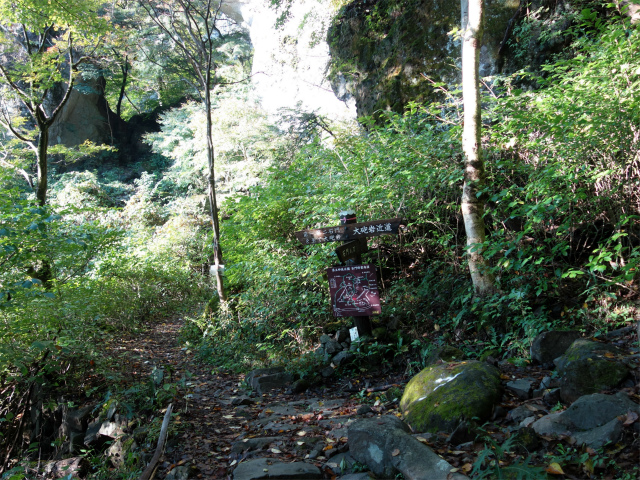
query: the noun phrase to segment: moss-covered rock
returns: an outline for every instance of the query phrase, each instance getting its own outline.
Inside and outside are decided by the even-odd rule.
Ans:
[[[431,80],[451,84],[459,82],[459,69],[455,64],[460,55],[460,44],[448,33],[460,26],[460,3],[447,0],[355,0],[344,7],[333,21],[328,33],[328,41],[332,58],[330,76],[335,91],[342,95],[351,94],[355,99],[359,116],[370,115],[379,110],[390,110],[402,112],[409,101],[424,102],[434,98],[434,89]],[[508,23],[520,5],[519,0],[487,0],[485,12],[485,30],[481,56],[481,75],[490,75],[497,64],[500,48]]]
[[[409,381],[399,404],[406,422],[415,432],[435,432],[439,431],[452,432],[463,419],[479,418],[481,422],[490,416],[493,408],[501,396],[500,377],[499,370],[488,364],[475,361],[453,363],[445,363],[427,367]]]
[[[439,361],[447,362],[460,361],[464,359],[464,352],[457,348],[449,345],[444,345],[436,348],[429,354],[425,360],[425,364],[428,365],[437,363]]]
[[[628,369],[620,359],[625,355],[623,351],[613,345],[596,342],[585,339],[578,339],[568,348],[565,354],[555,361],[558,371],[560,387],[560,394],[563,401],[568,402],[573,402],[582,396],[595,393],[615,387],[628,375]]]

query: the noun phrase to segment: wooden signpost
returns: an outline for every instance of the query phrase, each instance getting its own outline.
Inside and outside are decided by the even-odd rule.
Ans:
[[[354,260],[363,254],[367,252],[367,247],[366,243],[359,240],[350,241],[336,248],[336,252],[341,263],[346,264],[347,261],[352,259]]]
[[[362,253],[367,253],[367,238],[377,236],[391,234],[398,234],[402,219],[397,218],[357,223],[355,213],[349,210],[340,213],[340,225],[332,227],[326,227],[295,232],[297,239],[304,245],[321,244],[331,242],[346,242],[335,250],[344,267],[335,267],[327,270],[330,287],[333,311],[335,316],[352,316],[360,336],[372,335],[372,327],[369,315],[378,315],[381,311],[375,269],[372,265],[362,265]]]
[[[341,241],[347,241],[389,234],[397,234],[402,221],[401,217],[392,219],[380,220],[359,223],[355,223],[345,224],[333,227],[325,227],[318,229],[311,229],[295,232],[296,237],[303,245],[307,245]]]

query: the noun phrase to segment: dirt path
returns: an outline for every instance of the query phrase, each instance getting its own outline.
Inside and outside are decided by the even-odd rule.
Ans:
[[[122,348],[128,350],[131,363],[131,374],[140,381],[153,375],[154,367],[164,372],[164,384],[178,385],[178,393],[173,400],[175,413],[171,425],[178,433],[170,438],[155,479],[173,478],[172,470],[182,466],[181,471],[191,470],[191,478],[216,479],[229,479],[234,468],[244,459],[259,457],[274,458],[285,462],[304,461],[314,464],[324,470],[327,478],[335,477],[335,472],[327,470],[333,465],[329,458],[346,450],[346,419],[354,416],[359,405],[344,388],[346,381],[334,381],[318,389],[295,395],[286,395],[281,391],[266,393],[260,396],[246,389],[243,375],[227,373],[216,373],[214,368],[198,359],[196,355],[179,344],[177,340],[181,322],[177,319],[153,327],[145,334],[123,344]],[[395,405],[375,407],[388,413]],[[361,379],[362,383],[371,384],[367,379]],[[390,381],[380,377],[379,382]]]
[[[125,366],[136,381],[141,382],[162,371],[162,384],[174,405],[174,414],[171,424],[172,433],[154,479],[174,480],[190,478],[207,479],[231,479],[235,468],[247,459],[264,458],[268,464],[276,460],[287,463],[302,462],[315,465],[328,480],[339,477],[347,459],[347,425],[358,418],[382,415],[398,415],[397,402],[378,392],[382,385],[400,385],[409,380],[400,373],[383,374],[381,369],[371,372],[354,374],[356,378],[329,379],[321,386],[298,395],[287,395],[281,390],[258,395],[245,387],[243,375],[219,372],[180,344],[178,338],[181,322],[177,319],[152,326],[147,332],[119,345],[129,363]],[[540,398],[523,401],[506,391],[500,405],[496,407],[493,422],[484,426],[486,438],[456,438],[443,434],[424,434],[418,438],[460,471],[468,473],[488,441],[500,445],[517,429],[505,414],[523,404],[539,417],[551,410]],[[551,373],[536,366],[517,367],[506,362],[499,362],[503,383],[520,378],[541,378]],[[637,464],[638,456],[631,441],[614,452],[619,468]],[[534,454],[535,463],[544,468],[553,457],[545,457],[545,453],[555,451],[560,440],[543,438],[543,443]],[[577,472],[583,468],[582,461],[566,457],[562,466]],[[374,392],[369,396],[353,394],[368,387]],[[524,455],[505,457],[506,462],[520,458]],[[579,478],[566,473],[566,478]],[[379,394],[382,400],[374,402]]]

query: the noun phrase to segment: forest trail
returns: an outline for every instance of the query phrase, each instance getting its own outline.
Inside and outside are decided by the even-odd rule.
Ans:
[[[287,395],[280,390],[259,395],[246,388],[243,374],[217,373],[215,368],[205,363],[193,352],[180,345],[178,338],[181,319],[173,319],[163,323],[154,324],[135,338],[123,341],[119,348],[127,353],[121,357],[126,361],[122,368],[128,370],[133,382],[143,382],[147,379],[162,376],[162,387],[173,393],[173,414],[169,429],[170,436],[154,478],[188,478],[219,479],[232,478],[233,469],[243,460],[250,458],[265,458],[286,462],[303,461],[317,465],[330,479],[340,472],[340,464],[330,459],[347,450],[346,422],[356,416],[356,411],[360,405],[353,397],[354,387],[348,380],[334,380],[316,390],[312,389],[303,394]],[[397,402],[375,407],[379,412],[396,413]],[[372,379],[363,377],[354,382],[365,388],[371,385]],[[376,382],[385,382],[393,379],[379,377]]]
[[[308,478],[337,479],[343,474],[359,470],[350,454],[346,428],[360,418],[399,415],[398,399],[386,393],[390,386],[402,387],[410,377],[396,368],[385,368],[381,365],[346,370],[341,377],[331,376],[324,383],[301,394],[286,394],[282,388],[258,395],[245,384],[245,375],[220,371],[180,343],[179,334],[183,322],[178,318],[151,325],[136,336],[119,342],[113,353],[123,361],[120,367],[133,384],[139,385],[154,379],[163,399],[159,404],[173,404],[168,441],[153,478],[157,480],[215,479],[244,480],[263,477],[268,468],[316,468]],[[539,417],[554,411],[539,398],[523,400],[506,390],[490,423],[481,428],[483,439],[466,433],[413,434],[417,439],[428,446],[458,470],[468,473],[487,444],[501,445],[513,432],[513,412],[526,410]],[[502,382],[548,376],[551,372],[539,366],[516,366],[503,361],[495,363],[500,368]],[[623,469],[637,464],[638,453],[633,447],[633,434],[631,430],[616,452],[618,467]],[[145,465],[155,451],[155,444],[142,447]],[[543,437],[545,446],[538,449],[551,451],[560,440]],[[583,464],[566,459],[563,466],[579,472]],[[626,334],[616,343],[628,345],[633,340],[633,334]],[[166,410],[156,410],[153,415],[160,418]],[[632,396],[635,388],[624,388]],[[566,474],[568,478],[577,479],[582,477]]]

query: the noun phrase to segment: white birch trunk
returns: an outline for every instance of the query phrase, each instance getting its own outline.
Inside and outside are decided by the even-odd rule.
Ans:
[[[463,136],[462,140],[465,164],[463,189],[461,205],[467,239],[467,249],[469,268],[476,295],[485,296],[495,292],[495,280],[483,255],[485,238],[484,209],[484,199],[478,195],[485,183],[485,176],[481,145],[481,110],[479,88],[479,58],[482,35],[483,0],[461,0],[462,38],[462,78],[464,113]]]

